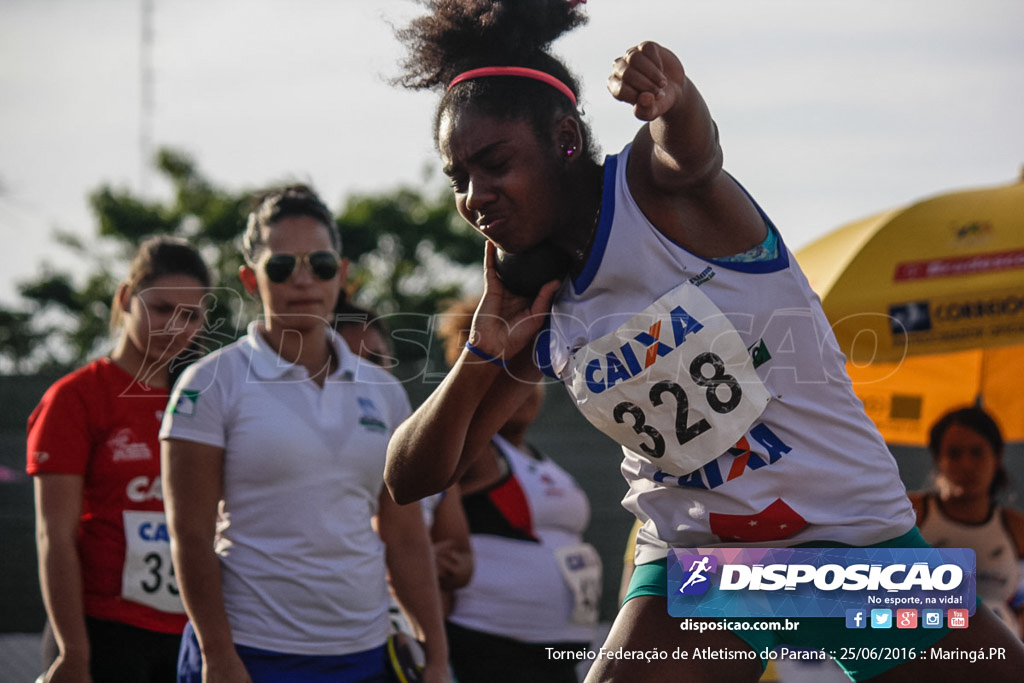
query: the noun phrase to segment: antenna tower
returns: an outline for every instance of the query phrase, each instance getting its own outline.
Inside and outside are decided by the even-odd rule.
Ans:
[[[153,0],[141,0],[140,47],[140,92],[139,135],[138,139],[140,160],[139,189],[144,196],[148,191],[152,149],[152,125],[155,102],[153,94],[154,90],[152,62],[153,34],[152,20],[153,16]]]

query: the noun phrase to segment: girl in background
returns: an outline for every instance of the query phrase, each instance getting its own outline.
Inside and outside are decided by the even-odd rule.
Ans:
[[[575,683],[577,658],[552,656],[551,650],[579,652],[589,647],[597,620],[601,586],[601,567],[598,553],[581,538],[591,518],[588,498],[571,475],[550,458],[543,455],[526,440],[527,431],[542,409],[544,384],[535,384],[525,398],[518,397],[519,407],[476,457],[457,485],[469,525],[477,569],[468,585],[454,592],[454,606],[447,625],[453,669],[460,683]],[[439,328],[448,364],[455,365],[467,341],[479,297],[474,296],[451,304],[441,315]]]
[[[997,497],[1010,484],[1003,463],[1004,442],[999,427],[987,412],[976,406],[949,411],[932,426],[929,438],[929,449],[934,460],[935,478],[933,490],[910,494],[922,535],[935,547],[967,547],[976,550],[977,574],[976,593],[1017,636],[1021,638],[1024,597],[1021,593],[1022,565],[1024,554],[1024,516],[1018,510],[998,505]]]
[[[181,632],[186,620],[174,577],[163,510],[158,430],[171,391],[170,363],[187,350],[204,323],[203,300],[210,288],[210,274],[200,255],[185,242],[161,236],[142,243],[127,277],[117,288],[111,310],[111,328],[120,332],[113,352],[58,380],[47,392],[28,420],[27,471],[35,477],[37,542],[40,582],[49,623],[43,646],[46,682],[72,681],[153,683],[174,681]]]

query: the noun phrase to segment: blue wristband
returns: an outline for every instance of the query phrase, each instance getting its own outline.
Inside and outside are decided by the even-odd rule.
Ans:
[[[507,362],[499,358],[493,356],[485,352],[467,341],[465,345],[465,348],[475,355],[494,365],[501,367],[507,367]]]

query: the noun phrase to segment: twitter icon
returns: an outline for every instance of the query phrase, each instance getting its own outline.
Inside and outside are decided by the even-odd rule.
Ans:
[[[888,629],[892,628],[892,611],[889,609],[871,609],[871,627],[878,629]]]

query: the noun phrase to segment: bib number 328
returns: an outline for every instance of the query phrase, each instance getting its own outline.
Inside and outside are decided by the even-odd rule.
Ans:
[[[738,406],[742,398],[742,389],[735,378],[725,372],[725,365],[721,358],[712,352],[704,352],[694,358],[689,367],[689,373],[695,384],[705,389],[703,398],[712,410],[720,414],[730,413]],[[683,445],[712,428],[707,419],[699,418],[691,422],[689,418],[689,399],[685,389],[677,383],[667,380],[662,380],[653,385],[648,395],[652,408],[659,409],[665,404],[666,395],[671,396],[675,403],[674,435],[678,444]],[[637,434],[650,440],[640,443],[639,448],[650,458],[661,458],[665,453],[666,444],[664,437],[659,430],[649,424],[644,409],[631,401],[623,401],[615,406],[612,419],[621,424],[629,424]],[[704,373],[709,366],[713,372],[709,376]]]
[[[678,476],[691,472],[720,456],[744,434],[765,409],[771,398],[755,369],[747,344],[724,313],[698,288],[687,282],[668,292],[645,309],[598,338],[587,341],[572,352],[563,376],[579,410],[588,420],[630,452],[653,463],[661,471]],[[582,331],[575,335],[586,338]]]

